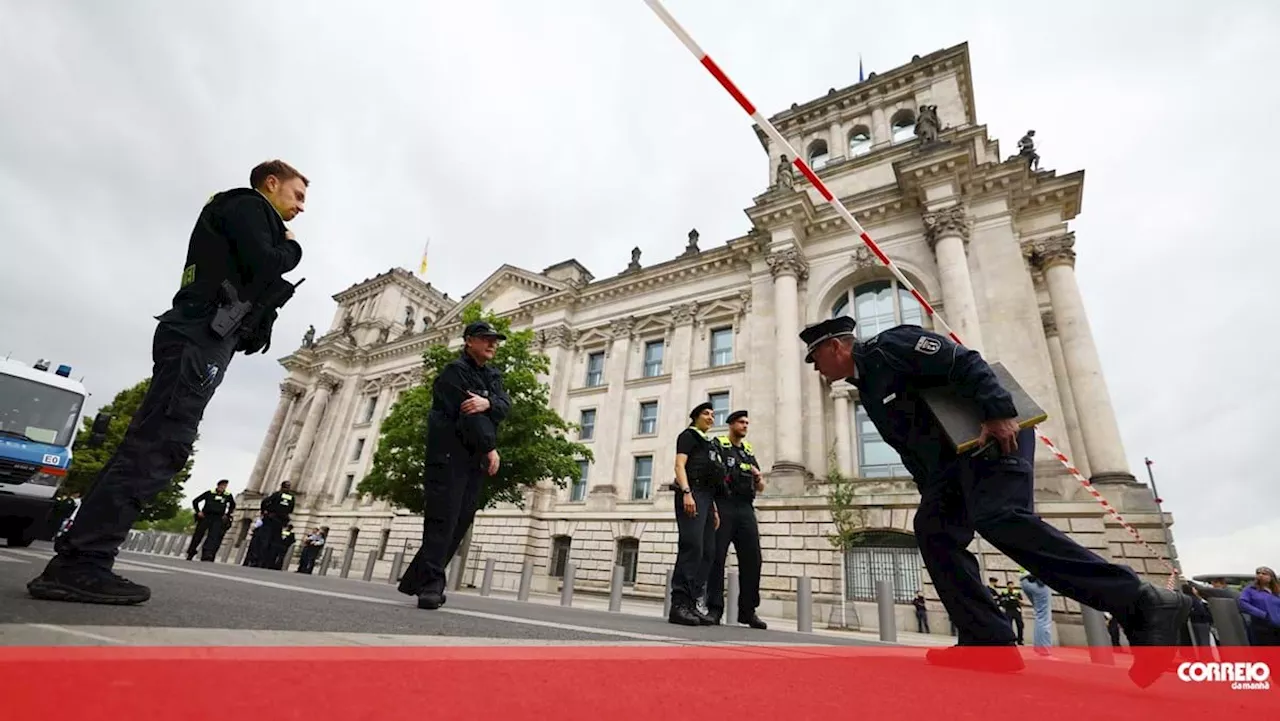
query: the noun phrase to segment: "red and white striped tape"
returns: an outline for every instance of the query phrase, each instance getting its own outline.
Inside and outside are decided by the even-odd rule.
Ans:
[[[831,192],[795,149],[758,110],[711,57],[693,39],[658,0],[644,1],[739,105],[766,133],[779,146],[785,149],[793,164],[846,223],[855,231],[866,246],[890,272],[901,285],[906,288],[942,332],[958,343],[962,343],[960,338],[886,254],[882,251],[843,203]],[[1165,587],[1172,589],[1177,585],[1178,571],[1165,557],[1143,539],[1140,535],[1076,468],[1063,453],[1054,446],[1050,439],[1037,431],[1037,436],[1084,487],[1138,543],[1152,552],[1171,573]]]

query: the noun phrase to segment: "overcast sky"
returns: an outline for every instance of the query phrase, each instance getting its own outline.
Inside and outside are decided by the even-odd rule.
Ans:
[[[269,356],[237,356],[202,426],[192,491],[225,477],[242,490],[276,403],[281,357],[294,349],[308,324],[329,327],[333,293],[394,266],[415,269],[426,237],[433,238],[429,279],[456,299],[504,262],[535,270],[574,256],[600,278],[622,271],[637,244],[647,265],[675,256],[696,226],[706,248],[748,230],[744,209],[767,184],[768,163],[745,116],[640,0],[594,0],[338,3],[0,0],[0,299],[0,353],[70,364],[85,377],[94,408],[150,373],[150,338],[179,281],[190,227],[209,193],[246,184],[249,167],[266,158],[284,157],[312,178],[307,212],[292,224],[306,252],[297,274],[309,279],[281,316]],[[969,41],[978,115],[1008,156],[1025,130],[1035,128],[1043,168],[1087,171],[1082,214],[1076,219],[1078,274],[1134,473],[1144,477],[1143,456],[1152,457],[1187,572],[1250,571],[1258,564],[1280,566],[1279,477],[1275,469],[1277,323],[1263,291],[1280,263],[1269,171],[1275,161],[1279,11],[1273,2],[1101,2],[1055,3],[930,1],[861,3],[809,0],[669,0],[669,9],[767,115],[857,81],[859,53],[868,71],[886,71],[935,50]]]

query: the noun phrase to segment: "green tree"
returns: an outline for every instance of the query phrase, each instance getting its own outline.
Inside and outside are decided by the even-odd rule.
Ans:
[[[194,530],[196,523],[194,511],[190,507],[178,509],[174,516],[159,520],[139,521],[134,524],[134,530],[148,530],[175,533],[187,533]]]
[[[829,454],[828,487],[828,508],[831,514],[835,532],[827,536],[832,546],[843,553],[855,546],[861,538],[866,528],[866,510],[857,506],[855,502],[855,482],[841,474],[833,452]]]
[[[121,442],[134,414],[138,409],[150,386],[150,377],[132,387],[118,393],[112,401],[99,409],[99,413],[110,413],[112,417],[105,440],[99,448],[91,448],[87,446],[91,433],[94,416],[86,416],[83,420],[83,426],[73,445],[72,462],[65,485],[66,492],[87,492],[103,467],[110,459]],[[190,476],[195,453],[193,448],[192,456],[170,484],[154,499],[142,509],[139,521],[152,521],[173,518],[182,505],[183,486]]]
[[[523,492],[548,478],[561,488],[578,473],[578,459],[593,459],[590,449],[567,438],[567,431],[577,428],[560,417],[549,405],[549,388],[538,380],[537,375],[549,372],[549,357],[532,351],[533,331],[511,331],[509,320],[483,312],[477,302],[464,309],[462,321],[486,320],[506,336],[491,364],[503,373],[503,385],[513,401],[510,412],[498,430],[498,450],[502,460],[497,475],[485,478],[478,507],[484,509],[507,501],[523,508]],[[459,354],[440,343],[423,353],[422,383],[403,393],[381,425],[380,436],[371,469],[356,490],[415,512],[422,512],[423,501],[422,482],[425,464],[425,445],[428,417],[432,404],[432,384],[437,374]]]

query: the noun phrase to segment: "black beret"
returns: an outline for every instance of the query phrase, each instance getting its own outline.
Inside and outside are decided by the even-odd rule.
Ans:
[[[727,419],[727,423],[730,424],[741,418],[747,418],[749,413],[745,410],[738,410],[730,414]]]
[[[807,327],[799,333],[799,338],[807,345],[805,360],[808,364],[813,362],[813,351],[821,344],[830,339],[853,334],[856,322],[853,318],[847,316],[835,317]]]
[[[713,405],[709,402],[704,402],[693,408],[689,416],[691,420],[696,420],[701,413],[706,410],[713,410]]]

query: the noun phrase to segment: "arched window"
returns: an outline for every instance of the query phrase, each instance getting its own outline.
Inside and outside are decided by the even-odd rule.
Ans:
[[[825,166],[829,159],[829,153],[827,145],[825,141],[819,140],[813,143],[809,146],[808,157],[808,163],[812,169],[816,170]]]
[[[855,157],[866,154],[870,152],[872,143],[869,129],[865,126],[857,126],[851,132],[849,136],[848,147],[848,157]]]
[[[897,112],[892,118],[891,123],[892,142],[896,144],[910,140],[915,137],[914,130],[915,119],[914,114],[910,109],[904,109]]]
[[[858,336],[867,339],[895,325],[910,324],[924,326],[924,311],[914,297],[894,279],[867,282],[854,288],[839,297],[832,305],[830,317],[852,316],[857,323]]]
[[[890,581],[895,603],[909,603],[922,588],[920,571],[924,564],[913,535],[898,531],[865,531],[856,539],[844,555],[848,598],[858,601],[875,601],[875,582],[881,580]]]

